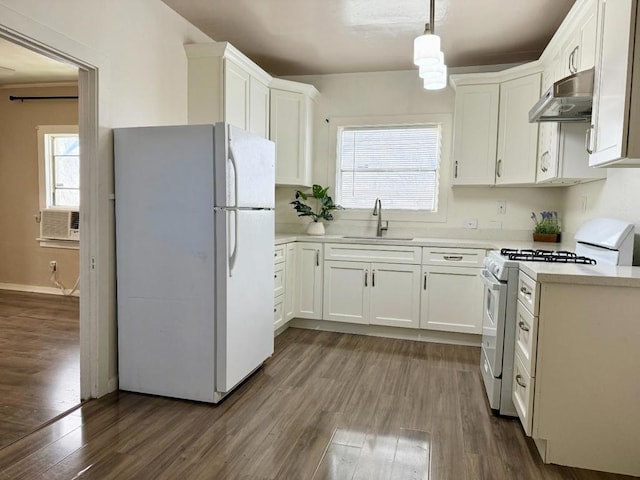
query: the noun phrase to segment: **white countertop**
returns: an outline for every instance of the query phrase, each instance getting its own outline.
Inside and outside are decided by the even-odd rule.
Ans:
[[[410,240],[405,238],[383,237],[349,238],[349,235],[335,235],[313,236],[304,234],[286,233],[276,233],[275,238],[275,245],[293,242],[306,242],[392,245],[427,247],[474,248],[490,250],[504,248],[556,250],[574,251],[575,244],[540,243],[516,241],[478,240],[447,238],[435,238],[417,237]],[[535,280],[541,282],[633,287],[640,288],[640,267],[630,267],[598,265],[560,264],[541,262],[520,262],[520,269]]]
[[[520,270],[539,282],[580,284],[589,285],[615,286],[640,288],[640,267],[622,266],[567,264],[540,262],[520,262]]]
[[[410,239],[406,237],[355,237],[347,235],[332,235],[316,236],[301,234],[275,233],[275,245],[297,241],[298,242],[338,243],[357,244],[369,244],[415,246],[419,247],[426,246],[448,247],[455,248],[467,248],[492,249],[499,248],[495,241],[489,240],[477,240],[442,238],[423,238],[417,237]],[[530,242],[527,246],[531,246]]]

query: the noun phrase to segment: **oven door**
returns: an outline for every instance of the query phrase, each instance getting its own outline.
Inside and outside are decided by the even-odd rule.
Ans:
[[[504,331],[506,316],[506,305],[507,283],[500,282],[494,275],[484,268],[481,272],[481,276],[484,286],[483,324],[482,333],[482,346],[486,359],[489,363],[494,377],[499,378],[502,373],[502,363],[504,336]]]

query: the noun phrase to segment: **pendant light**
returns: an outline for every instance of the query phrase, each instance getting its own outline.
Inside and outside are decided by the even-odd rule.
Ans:
[[[424,88],[430,90],[435,90],[445,88],[447,84],[447,68],[444,62],[444,55],[441,50],[441,44],[440,37],[435,34],[435,0],[430,0],[430,23],[425,24],[425,33],[414,40],[414,64],[419,67],[419,75],[424,81]]]

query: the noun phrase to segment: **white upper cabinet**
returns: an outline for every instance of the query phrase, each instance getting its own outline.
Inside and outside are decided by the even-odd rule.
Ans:
[[[457,75],[451,76],[451,81],[456,91],[452,180],[453,185],[525,185],[536,184],[536,159],[538,148],[538,124],[531,124],[528,120],[528,111],[540,97],[541,82],[540,65],[520,66],[500,72]]]
[[[188,60],[188,123],[194,124],[226,122],[265,138],[267,138],[269,130],[269,93],[268,86],[273,78],[227,42],[216,42],[201,44],[190,44],[184,46]]]
[[[276,143],[276,185],[311,186],[311,163],[313,144],[313,120],[314,100],[319,92],[311,85],[277,79],[273,79],[270,88],[270,131],[269,138]]]
[[[573,25],[558,31],[564,40],[561,52],[561,67],[558,73],[556,80],[593,67],[595,63],[596,41],[596,9],[595,0],[589,0],[582,2],[581,8]]]
[[[452,184],[457,185],[493,185],[495,181],[496,151],[496,144],[498,124],[499,94],[499,84],[462,85],[457,88],[455,102],[454,137],[454,160]]]
[[[498,130],[498,141],[496,167],[496,185],[511,185],[535,183],[537,151],[538,143],[538,124],[528,122],[528,113],[530,109],[540,97],[541,83],[541,73],[535,73],[523,77],[503,82],[500,86],[500,104]]]
[[[632,89],[632,84],[640,85],[640,62],[633,60],[637,56],[635,47],[640,41],[640,29],[636,29],[638,10],[637,0],[598,0],[596,55],[593,107],[589,146],[591,155],[589,161],[591,166],[640,166],[640,135],[634,134],[640,127],[640,93],[637,88]]]

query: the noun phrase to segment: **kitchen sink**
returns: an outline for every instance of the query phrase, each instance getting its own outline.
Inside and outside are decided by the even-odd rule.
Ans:
[[[347,239],[360,240],[376,240],[381,241],[379,240],[398,241],[411,241],[415,238],[409,237],[392,237],[386,236],[382,237],[374,236],[345,236],[341,238]]]

